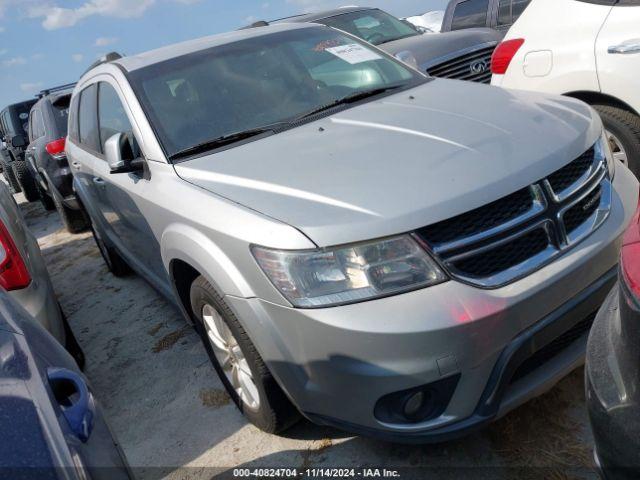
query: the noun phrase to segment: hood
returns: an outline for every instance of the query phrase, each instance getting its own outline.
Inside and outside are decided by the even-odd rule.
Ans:
[[[421,70],[423,71],[432,66],[457,56],[462,55],[467,51],[496,45],[501,41],[503,34],[490,28],[474,28],[436,34],[424,34],[377,45],[383,50],[392,55],[405,51],[411,52],[416,59]]]
[[[569,98],[508,90],[469,82],[435,79],[416,88],[361,105],[287,131],[175,165],[176,173],[185,180],[299,229],[319,246],[328,246],[381,237],[409,231],[455,216],[498,199],[545,177],[579,156],[596,142],[602,128],[600,121],[587,104]]]

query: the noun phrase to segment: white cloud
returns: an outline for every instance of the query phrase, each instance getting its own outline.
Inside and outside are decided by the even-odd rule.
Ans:
[[[95,40],[94,45],[94,46],[98,47],[102,47],[110,45],[116,43],[119,39],[115,37],[100,37]]]
[[[32,6],[28,9],[28,15],[33,18],[43,18],[42,26],[48,30],[53,30],[72,26],[84,19],[95,15],[119,18],[132,18],[141,16],[146,10],[154,4],[156,0],[90,0],[75,8],[64,8],[51,3],[43,3]]]
[[[20,88],[23,92],[27,93],[40,91],[43,87],[43,83],[41,82],[36,82],[32,83],[24,83],[20,84]]]
[[[3,56],[7,54],[8,53],[8,49],[4,48],[0,49],[0,56]]]
[[[71,57],[74,62],[79,63],[83,61],[85,55],[77,53],[76,54],[72,54]]]
[[[45,55],[41,53],[36,53],[32,55],[31,54],[31,59],[37,61],[41,60],[45,58]]]
[[[12,67],[26,64],[27,60],[23,57],[13,57],[3,62],[3,65],[7,67]]]
[[[0,26],[0,33],[1,33],[5,32],[5,28]]]
[[[58,3],[50,0],[30,0],[26,6],[27,15],[32,18],[42,18],[42,26],[48,30],[52,30],[74,26],[80,21],[91,16],[102,16],[116,18],[134,18],[142,16],[149,8],[156,4],[157,0],[90,0],[86,1],[76,8],[60,7]],[[188,5],[197,3],[202,0],[170,0],[176,3]],[[7,5],[16,0],[0,0],[0,17],[3,10],[3,4]]]
[[[248,25],[252,24],[257,21],[258,21],[258,18],[256,16],[252,15],[250,16],[249,16],[244,19],[244,23],[245,23]]]

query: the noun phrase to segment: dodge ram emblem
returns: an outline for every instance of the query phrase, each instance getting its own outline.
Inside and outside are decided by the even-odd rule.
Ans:
[[[477,60],[479,61],[475,61],[470,64],[470,69],[471,73],[476,74],[480,74],[486,72],[488,69],[488,65],[486,60]]]

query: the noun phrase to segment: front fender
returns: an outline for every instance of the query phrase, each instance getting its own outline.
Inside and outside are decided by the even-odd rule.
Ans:
[[[182,224],[172,224],[163,232],[161,240],[161,252],[165,270],[170,271],[170,263],[175,260],[180,260],[190,265],[201,273],[211,285],[224,295],[230,295],[243,298],[255,297],[255,293],[244,276],[226,254],[211,239],[195,228]]]

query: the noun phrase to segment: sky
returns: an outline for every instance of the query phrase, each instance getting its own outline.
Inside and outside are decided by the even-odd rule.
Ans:
[[[29,0],[0,0],[0,107],[30,98],[43,88],[74,82],[91,63],[107,52],[114,51],[130,55],[173,43],[231,30],[261,19],[273,19],[296,14],[347,5],[354,5],[353,0]],[[435,10],[444,10],[448,0],[366,0],[356,5],[378,7],[398,16],[416,15]]]

